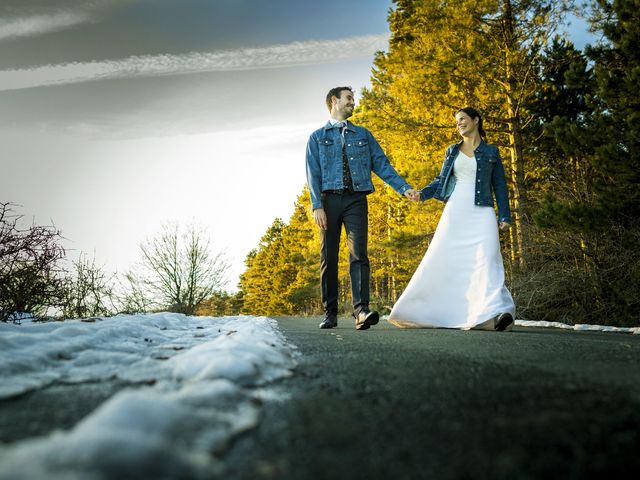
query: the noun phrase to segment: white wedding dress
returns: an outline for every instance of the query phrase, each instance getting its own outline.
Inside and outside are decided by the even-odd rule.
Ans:
[[[504,269],[500,248],[496,215],[493,208],[475,205],[476,159],[460,152],[455,160],[453,173],[456,178],[455,188],[445,207],[433,238],[424,257],[406,288],[392,309],[388,321],[399,327],[478,329],[494,329],[494,316],[508,312],[515,318],[515,306],[511,295],[504,283]]]

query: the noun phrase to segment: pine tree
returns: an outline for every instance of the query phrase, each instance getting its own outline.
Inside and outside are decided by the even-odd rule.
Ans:
[[[242,312],[247,313],[265,315],[282,315],[298,313],[312,314],[321,312],[319,285],[319,236],[315,224],[311,222],[309,193],[306,188],[296,201],[293,213],[287,225],[280,219],[276,219],[261,238],[259,247],[248,255],[246,261],[247,268],[241,276],[240,284],[243,300]]]
[[[640,102],[638,95],[640,87],[640,56],[638,52],[640,41],[640,12],[638,2],[597,0],[594,7],[593,26],[602,32],[608,41],[587,49],[586,54],[595,64],[595,79],[600,103],[596,108],[596,114],[591,134],[596,146],[592,163],[595,170],[600,173],[600,180],[595,186],[597,208],[595,212],[601,220],[618,222],[624,225],[635,225],[640,212],[640,193],[638,188],[640,176]]]
[[[534,94],[537,81],[535,61],[571,2],[486,0],[482,1],[458,0],[447,2],[430,2],[418,0],[397,0],[389,17],[391,36],[388,52],[376,55],[372,76],[372,88],[364,91],[355,119],[373,131],[398,171],[417,187],[422,187],[438,174],[446,146],[459,140],[454,128],[454,115],[457,109],[470,105],[484,112],[491,143],[500,144],[511,185],[514,220],[510,245],[510,258],[522,266],[524,257],[526,181],[522,135],[532,123],[532,117],[525,107]],[[441,208],[435,201],[418,206],[402,206],[395,196],[378,194],[371,197],[372,255],[377,261],[373,279],[387,279],[387,300],[392,304],[410,276],[421,258],[415,251],[424,251],[439,219]],[[409,245],[416,245],[413,252]]]
[[[289,313],[302,313],[307,314],[320,313],[322,309],[320,298],[319,279],[319,236],[317,227],[312,220],[309,190],[305,188],[301,195],[297,198],[291,218],[283,233],[284,245],[288,256],[287,260],[290,268],[290,278],[283,293],[291,309]]]
[[[392,35],[388,52],[375,55],[371,89],[364,90],[353,121],[371,129],[399,173],[418,189],[438,174],[446,145],[459,141],[452,117],[458,108],[469,105],[483,111],[490,142],[499,144],[510,182],[514,222],[507,248],[507,270],[518,308],[532,318],[631,324],[638,319],[637,287],[640,274],[640,228],[638,218],[638,171],[639,112],[638,15],[633,2],[597,0],[592,21],[596,29],[604,33],[605,42],[580,53],[570,42],[550,38],[572,1],[454,0],[440,3],[423,0],[397,0],[389,18]],[[242,293],[246,313],[319,313],[319,238],[306,191],[298,197],[290,222],[275,221],[258,246],[247,258],[247,271],[242,275]],[[427,248],[443,207],[438,201],[412,205],[374,177],[375,194],[369,196],[369,251],[372,275],[372,306],[378,309],[390,308],[403,290]],[[340,300],[345,307],[350,296],[346,242],[342,243],[339,267]],[[534,225],[525,221],[533,213]]]
[[[585,52],[593,67],[588,69],[585,59],[575,59],[565,74],[566,83],[571,89],[589,88],[584,97],[584,111],[576,114],[565,104],[565,112],[559,112],[545,128],[571,166],[561,179],[564,189],[552,188],[534,217],[539,226],[566,232],[567,238],[579,238],[578,247],[587,276],[588,298],[583,302],[591,305],[591,313],[608,323],[637,323],[640,307],[635,290],[640,282],[640,223],[637,218],[640,211],[639,176],[640,108],[637,92],[640,87],[640,60],[636,46],[640,40],[639,15],[636,2],[612,2],[603,0],[594,3],[592,23],[606,38],[600,44],[586,48]]]
[[[276,218],[272,224],[261,238],[258,249],[251,251],[247,256],[246,262],[247,268],[240,278],[240,284],[244,299],[243,313],[258,315],[273,315],[285,313],[281,311],[283,302],[281,292],[281,283],[276,276],[276,272],[279,266],[277,261],[281,253],[283,241],[282,234],[285,224],[280,218]]]

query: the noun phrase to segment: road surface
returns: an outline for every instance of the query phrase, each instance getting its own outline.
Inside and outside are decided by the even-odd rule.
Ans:
[[[291,395],[288,401],[267,402],[261,427],[237,441],[227,456],[230,478],[353,479],[535,479],[640,478],[640,335],[587,332],[517,327],[511,332],[396,329],[384,321],[367,331],[356,331],[352,321],[341,318],[337,329],[318,330],[319,319],[277,318],[281,329],[302,354],[297,374],[281,386]]]

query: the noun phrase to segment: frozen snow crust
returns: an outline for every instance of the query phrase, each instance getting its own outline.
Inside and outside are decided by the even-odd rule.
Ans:
[[[528,327],[549,328],[555,328],[578,331],[594,331],[618,333],[623,333],[640,334],[640,327],[618,327],[602,325],[580,324],[570,325],[560,322],[538,321],[520,320],[516,320],[515,325]]]
[[[0,324],[0,398],[8,398],[58,382],[77,383],[116,380],[130,382],[133,386],[117,393],[69,431],[57,431],[48,436],[24,440],[0,449],[0,479],[30,478],[67,479],[140,478],[205,478],[218,471],[215,453],[223,451],[233,437],[259,423],[260,397],[267,395],[261,386],[290,375],[296,364],[297,352],[278,331],[275,320],[264,317],[190,317],[178,314],[162,313],[146,315],[126,315],[86,322],[75,320],[48,323]]]

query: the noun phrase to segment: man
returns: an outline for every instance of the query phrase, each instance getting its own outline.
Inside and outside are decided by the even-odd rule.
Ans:
[[[355,105],[354,94],[351,87],[337,87],[330,90],[326,97],[326,103],[330,113],[330,119],[325,126],[312,133],[308,142],[306,156],[306,169],[315,223],[320,227],[321,243],[321,287],[325,318],[320,325],[321,330],[337,326],[338,299],[338,255],[342,224],[345,228],[349,251],[349,268],[356,330],[364,330],[379,322],[379,313],[369,310],[369,292],[370,268],[367,253],[368,221],[367,195],[375,190],[370,176],[372,171],[399,193],[414,201],[419,201],[419,194],[392,167],[378,143],[367,129],[354,125],[346,120],[353,114]]]

